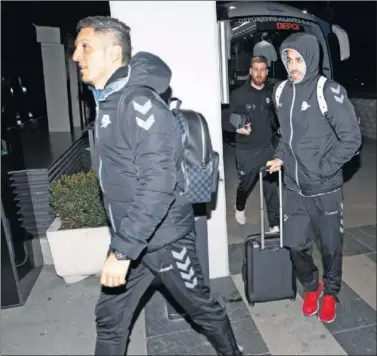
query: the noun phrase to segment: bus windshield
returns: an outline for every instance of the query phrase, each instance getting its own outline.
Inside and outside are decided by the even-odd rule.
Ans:
[[[310,33],[316,36],[320,44],[321,52],[321,59],[320,70],[322,74],[328,77],[332,78],[332,69],[330,60],[329,49],[323,33],[320,27],[316,22],[293,17],[256,16],[254,17],[244,17],[231,20],[232,35],[231,46],[231,59],[228,67],[231,85],[236,85],[247,79],[249,69],[250,59],[253,55],[255,45],[262,41],[263,37],[267,35],[267,41],[273,45],[277,54],[277,60],[271,63],[269,77],[279,81],[287,78],[287,74],[280,57],[279,51],[281,43],[291,34],[295,32],[301,32]]]

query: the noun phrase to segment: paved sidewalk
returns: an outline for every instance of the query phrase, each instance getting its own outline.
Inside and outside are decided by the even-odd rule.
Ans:
[[[295,302],[283,301],[261,304],[251,308],[244,301],[228,304],[227,308],[239,343],[244,347],[247,355],[376,355],[376,162],[376,144],[366,144],[362,153],[362,164],[360,169],[345,186],[345,223],[346,227],[343,270],[343,287],[339,297],[338,316],[335,322],[329,325],[322,324],[316,317],[304,318],[301,314],[302,291]],[[92,355],[95,332],[93,312],[99,292],[98,279],[94,277],[72,285],[65,285],[63,280],[57,277],[53,268],[44,268],[25,306],[1,311],[1,355]],[[128,355],[215,355],[214,351],[205,338],[192,330],[185,320],[171,321],[167,319],[163,297],[157,291],[149,301],[137,321],[132,333]],[[243,240],[246,234],[259,230],[258,189],[250,198],[247,209],[249,222],[244,228],[235,225],[232,211],[236,181],[231,147],[225,146],[227,201],[228,211],[229,255],[231,276],[213,281],[213,292],[218,295],[243,295],[243,284],[240,272],[243,253]],[[320,262],[320,255],[315,251],[315,259]]]

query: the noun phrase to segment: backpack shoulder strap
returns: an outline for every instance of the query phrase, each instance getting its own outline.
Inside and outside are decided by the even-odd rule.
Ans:
[[[321,112],[323,116],[327,117],[328,113],[328,108],[326,100],[324,94],[324,87],[327,80],[327,78],[323,76],[320,76],[317,83],[317,99],[319,106]]]
[[[282,82],[277,86],[277,88],[275,92],[275,101],[278,108],[280,104],[280,98],[283,90],[288,80],[286,80]]]
[[[169,108],[172,112],[176,114],[180,109],[182,102],[181,100],[175,97],[171,97],[170,99],[169,97],[168,104]]]

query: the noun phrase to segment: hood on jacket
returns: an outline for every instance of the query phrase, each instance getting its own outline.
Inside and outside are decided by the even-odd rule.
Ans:
[[[294,84],[304,83],[312,80],[318,76],[319,72],[320,52],[319,43],[317,39],[314,35],[305,33],[295,33],[287,37],[283,42],[280,47],[281,57],[290,78],[288,70],[287,63],[287,52],[289,49],[296,50],[300,55],[303,59],[305,64],[305,72],[303,78],[299,81],[295,81]]]
[[[101,97],[105,98],[112,93],[121,89],[125,86],[134,87],[148,87],[154,90],[160,95],[166,93],[170,85],[171,75],[171,71],[167,64],[158,57],[148,52],[140,52],[131,58],[129,65],[120,67],[111,75],[106,84],[104,89],[96,89],[92,86],[88,86],[93,92],[95,98]]]
[[[162,59],[155,55],[151,53],[147,52],[139,52],[131,58],[129,68],[130,66],[130,77],[127,85],[132,86],[146,86],[151,88],[160,94],[164,93],[169,87],[171,79],[172,72],[168,66]]]

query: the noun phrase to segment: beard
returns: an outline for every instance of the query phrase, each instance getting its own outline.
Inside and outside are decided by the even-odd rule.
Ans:
[[[299,71],[295,71],[290,73],[291,77],[296,77],[294,76],[302,77],[302,73],[298,72]]]
[[[255,85],[260,86],[264,84],[265,82],[265,78],[261,77],[255,77],[257,78],[252,77],[252,81]]]

